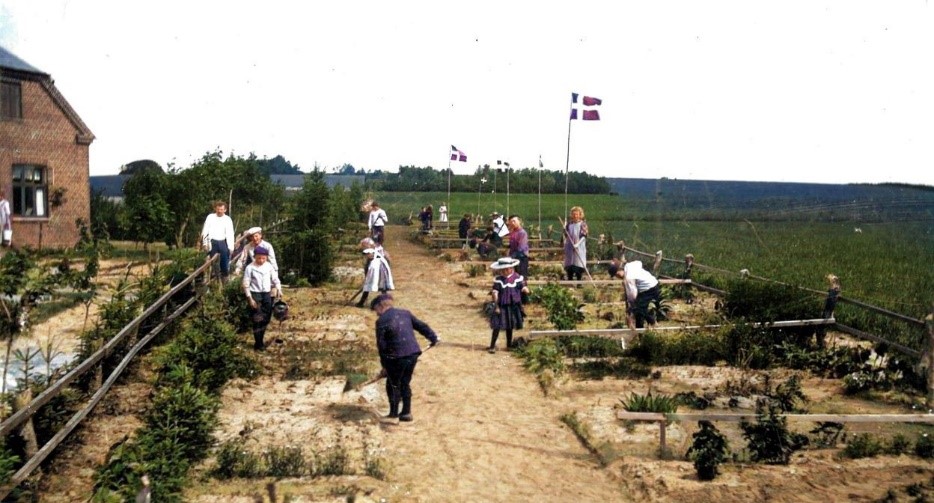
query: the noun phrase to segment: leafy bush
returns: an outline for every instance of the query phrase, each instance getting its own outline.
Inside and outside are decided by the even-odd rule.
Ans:
[[[547,338],[533,341],[529,344],[519,350],[517,354],[523,359],[525,368],[534,374],[540,374],[546,370],[550,370],[556,375],[564,374],[565,368],[563,355],[554,339]]]
[[[646,364],[657,365],[705,365],[712,366],[728,357],[724,350],[724,346],[719,335],[692,331],[675,334],[661,335],[651,332],[646,332],[627,350],[627,354]]]
[[[667,414],[676,412],[680,401],[675,397],[667,395],[654,395],[650,392],[645,395],[640,395],[635,393],[631,393],[629,399],[619,399],[627,411],[632,412],[654,412]]]
[[[245,443],[242,439],[233,439],[221,444],[215,455],[216,465],[211,472],[212,476],[219,479],[262,477],[264,472],[261,463],[261,458],[246,448]]]
[[[229,324],[217,321],[223,319],[223,309],[222,298],[218,294],[211,302],[206,303],[201,311],[185,322],[174,343],[159,349],[156,353],[156,365],[164,377],[173,366],[189,366],[193,372],[192,383],[212,394],[233,377],[248,377],[255,368],[255,364],[237,343],[235,335]]]
[[[855,459],[870,457],[874,457],[883,453],[885,449],[884,445],[880,440],[870,433],[863,433],[854,436],[847,444],[840,455],[848,458]]]
[[[620,343],[614,339],[598,337],[578,336],[563,336],[556,338],[556,343],[559,349],[568,357],[574,358],[585,357],[604,357],[623,356],[625,352]]]
[[[787,427],[787,419],[781,415],[779,406],[771,400],[766,405],[757,407],[757,419],[755,423],[750,423],[744,420],[739,424],[747,441],[752,461],[770,464],[788,464],[793,453],[807,444],[807,437],[790,432]]]
[[[273,477],[279,478],[292,477],[303,477],[308,471],[307,463],[301,446],[283,446],[281,447],[273,447],[266,450],[263,455],[267,469],[267,475]]]
[[[914,450],[916,455],[924,459],[934,459],[934,436],[924,433],[920,434],[915,444],[915,448]]]
[[[549,284],[532,290],[532,300],[542,305],[548,313],[548,320],[559,330],[572,330],[585,318],[579,310],[579,303],[567,288],[556,284]]]
[[[164,388],[158,391],[153,400],[152,406],[146,415],[145,421],[148,428],[144,434],[140,436],[140,442],[149,441],[156,445],[160,442],[167,441],[179,444],[180,454],[189,459],[201,459],[213,442],[212,433],[216,424],[215,414],[220,402],[188,382],[176,388]]]
[[[8,483],[15,472],[20,460],[20,458],[9,450],[4,439],[0,439],[0,486],[4,486]]]
[[[728,458],[730,451],[726,437],[709,421],[698,421],[700,429],[692,435],[693,441],[691,446],[687,452],[687,457],[693,461],[699,480],[713,480],[718,473],[718,466]]]

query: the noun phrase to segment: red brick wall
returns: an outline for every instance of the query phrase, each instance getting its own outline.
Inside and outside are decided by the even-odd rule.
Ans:
[[[87,221],[90,217],[89,145],[77,143],[76,137],[81,131],[73,124],[40,82],[22,80],[22,92],[23,120],[0,120],[0,183],[5,189],[12,208],[12,196],[10,192],[12,180],[12,165],[17,164],[33,164],[47,167],[49,195],[59,188],[65,189],[63,204],[54,208],[49,205],[47,218],[13,217],[13,240],[16,247],[24,246],[39,247],[41,234],[41,247],[46,248],[57,248],[73,246],[79,237],[75,221],[78,217]]]

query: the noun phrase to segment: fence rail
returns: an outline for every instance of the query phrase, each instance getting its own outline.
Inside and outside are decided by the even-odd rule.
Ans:
[[[125,326],[99,349],[47,388],[27,404],[0,423],[0,435],[5,436],[24,427],[36,412],[58,395],[73,381],[91,370],[112,352],[116,346],[129,337],[137,335],[140,325],[159,311],[176,295],[203,275],[209,278],[214,264],[218,262],[218,256],[214,256],[199,267],[182,281],[161,296],[150,306]],[[166,327],[191,307],[204,294],[195,289],[195,294],[135,343],[101,386],[95,392],[82,409],[75,413],[61,429],[40,448],[27,459],[23,466],[13,475],[7,485],[0,488],[0,499],[4,498],[18,485],[29,477],[32,473],[72,432],[96,406],[120,376],[139,351]]]
[[[727,421],[732,422],[755,421],[758,415],[754,413],[676,413],[666,414],[660,413],[619,411],[616,417],[621,420],[659,422],[659,445],[662,452],[666,451],[666,430],[669,423],[673,421]],[[790,420],[818,422],[855,423],[915,423],[934,424],[934,414],[786,414],[781,416]]]

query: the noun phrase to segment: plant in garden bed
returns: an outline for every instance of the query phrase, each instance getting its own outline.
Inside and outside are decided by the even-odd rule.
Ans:
[[[543,390],[548,393],[557,377],[561,376],[566,370],[563,354],[554,340],[549,338],[533,341],[520,349],[515,353],[521,358],[526,369],[536,375]]]
[[[579,309],[580,304],[568,289],[556,284],[549,284],[532,290],[531,301],[541,304],[546,310],[548,320],[559,330],[570,330],[575,328],[584,318]]]
[[[667,395],[653,395],[650,391],[644,395],[640,395],[635,393],[631,393],[628,399],[619,399],[625,409],[630,412],[652,412],[668,414],[676,412],[680,401],[675,397]]]
[[[744,437],[747,441],[752,461],[768,464],[788,464],[793,453],[807,444],[807,437],[789,431],[787,427],[787,418],[781,415],[781,410],[778,404],[770,400],[765,404],[760,404],[757,408],[757,416],[755,424],[744,420],[740,424]]]
[[[730,451],[726,437],[709,421],[704,420],[698,422],[700,429],[692,435],[693,441],[686,454],[687,458],[693,461],[699,480],[713,480],[718,473],[718,466],[729,458]]]

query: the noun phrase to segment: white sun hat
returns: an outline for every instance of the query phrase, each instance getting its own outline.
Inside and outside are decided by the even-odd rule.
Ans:
[[[504,257],[499,259],[495,262],[490,265],[490,269],[497,270],[508,268],[513,268],[520,264],[520,260],[508,257]]]

